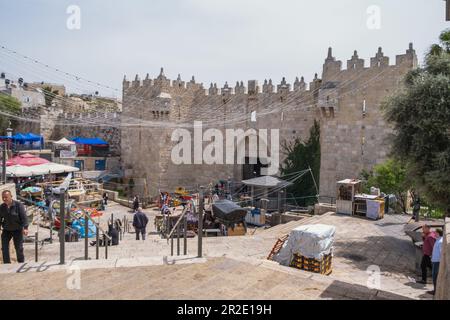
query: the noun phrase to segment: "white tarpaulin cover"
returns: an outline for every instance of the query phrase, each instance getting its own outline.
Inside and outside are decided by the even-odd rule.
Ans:
[[[294,253],[309,258],[313,258],[318,260],[322,259],[324,255],[330,254],[333,246],[335,231],[335,227],[321,224],[316,224],[314,225],[306,225],[298,227],[292,230],[287,240],[278,254],[274,256],[273,260],[278,262],[282,265],[289,266],[292,260]]]

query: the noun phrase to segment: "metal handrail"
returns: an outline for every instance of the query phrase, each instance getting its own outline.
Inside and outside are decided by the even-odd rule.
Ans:
[[[170,238],[178,226],[182,219],[183,219],[187,212],[187,206],[186,206],[183,211],[179,218],[172,229],[169,233],[167,237],[166,238],[168,242]]]

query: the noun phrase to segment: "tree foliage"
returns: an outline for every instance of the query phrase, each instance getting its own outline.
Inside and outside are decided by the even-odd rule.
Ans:
[[[14,129],[18,124],[16,120],[7,116],[3,112],[9,115],[19,115],[21,111],[21,103],[15,98],[11,96],[3,94],[0,94],[0,110],[3,114],[0,114],[0,135],[6,135],[6,130],[10,125],[11,121],[11,128]]]
[[[311,128],[309,138],[305,143],[299,138],[297,138],[291,143],[284,142],[282,145],[282,151],[286,156],[286,157],[281,167],[281,173],[284,175],[290,175],[289,178],[296,177],[293,173],[311,168],[318,188],[319,188],[320,166],[321,151],[320,146],[320,125],[316,120]],[[293,195],[296,198],[302,198],[314,196],[318,193],[311,174],[308,173],[301,178],[295,181],[293,185],[288,188],[288,193]],[[309,198],[309,201],[289,201],[294,203],[296,202],[300,205],[306,205],[313,204],[317,200],[314,198]]]
[[[384,104],[385,118],[394,126],[395,134],[392,139],[392,156],[405,164],[407,177],[413,182],[416,189],[435,205],[445,210],[450,214],[450,29],[441,34],[441,45],[433,45],[426,58],[424,67],[409,72],[405,79],[405,85],[404,89],[388,99]]]
[[[411,188],[411,183],[407,177],[407,169],[401,162],[391,159],[382,164],[376,165],[371,172],[364,171],[360,174],[365,183],[365,192],[370,194],[370,187],[375,187],[380,189],[384,194],[394,194],[398,200],[399,208],[403,213],[406,213],[407,203],[407,197],[408,191],[412,191],[413,196],[414,192]]]

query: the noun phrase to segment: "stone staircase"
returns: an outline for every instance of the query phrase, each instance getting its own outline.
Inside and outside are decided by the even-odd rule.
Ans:
[[[240,294],[237,288],[223,283],[237,283],[236,278],[252,287],[260,287],[262,282],[266,283],[274,298],[280,299],[287,298],[378,298],[381,293],[364,287],[365,282],[347,272],[355,269],[348,269],[339,262],[333,274],[328,277],[282,266],[266,259],[276,240],[300,225],[320,223],[322,219],[333,218],[332,213],[310,217],[276,226],[269,229],[257,229],[254,235],[242,237],[212,237],[204,238],[202,259],[197,259],[197,238],[188,238],[188,254],[183,256],[183,239],[180,239],[180,256],[176,256],[177,252],[177,243],[174,239],[174,256],[170,257],[170,243],[151,231],[146,240],[137,241],[133,233],[125,234],[119,246],[108,247],[108,260],[104,259],[105,255],[105,247],[100,247],[100,260],[95,260],[95,247],[89,246],[89,261],[84,261],[84,238],[75,243],[66,243],[66,266],[57,267],[59,259],[59,244],[57,240],[52,244],[45,245],[40,251],[40,259],[38,264],[29,261],[34,259],[34,246],[26,245],[26,256],[28,261],[26,265],[14,264],[7,266],[0,266],[0,273],[17,273],[20,268],[35,270],[41,266],[51,265],[49,270],[62,271],[69,266],[75,265],[90,272],[98,272],[93,269],[103,269],[102,273],[106,275],[125,272],[134,273],[131,268],[151,268],[149,272],[163,276],[179,264],[192,266],[182,270],[193,270],[188,273],[181,272],[178,279],[163,278],[162,285],[173,282],[175,286],[181,287],[193,282],[191,272],[199,279],[205,277],[211,285],[219,290],[230,294],[229,298],[236,297]],[[388,284],[381,294],[396,299],[403,297],[415,298],[420,297],[416,290],[400,283],[394,279],[383,278],[383,284]],[[315,287],[314,295],[308,296],[313,292],[295,291],[299,294],[292,294],[294,288]],[[253,297],[259,299],[270,299],[262,290],[257,294],[253,293]],[[192,290],[186,290],[186,299],[197,297]],[[151,292],[154,297],[163,298],[166,292]],[[185,298],[174,292],[166,298]],[[121,276],[125,286],[127,282],[128,274]],[[157,281],[143,278],[139,281]],[[340,295],[339,290],[344,290],[345,294]],[[251,290],[246,290],[252,297]],[[361,276],[366,275],[362,269]],[[128,289],[130,296],[133,290]],[[40,279],[38,273],[35,279]],[[258,274],[258,281],[254,276]],[[350,220],[355,223],[359,220]],[[203,298],[212,298],[207,295]],[[153,227],[151,220],[149,226]],[[291,290],[289,294],[286,290]]]
[[[267,229],[256,230],[255,234],[261,237],[272,238],[270,237],[278,238],[284,235],[289,234],[291,230],[302,225],[312,224],[319,223],[321,219],[333,213],[328,213],[323,215],[304,218],[300,220],[296,221],[292,221],[285,224],[281,224]]]

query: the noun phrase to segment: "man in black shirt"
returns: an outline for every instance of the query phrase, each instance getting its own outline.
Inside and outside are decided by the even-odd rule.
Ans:
[[[133,227],[135,228],[136,234],[136,240],[140,240],[140,234],[142,234],[142,240],[145,240],[146,232],[146,227],[148,223],[148,219],[145,213],[142,212],[142,208],[139,207],[133,218]]]
[[[2,191],[2,197],[3,203],[0,207],[0,224],[2,228],[2,233],[1,237],[3,260],[4,264],[11,264],[9,252],[9,243],[12,237],[14,244],[18,263],[24,263],[23,242],[23,235],[28,236],[28,221],[23,204],[12,199],[12,193],[8,190]]]

